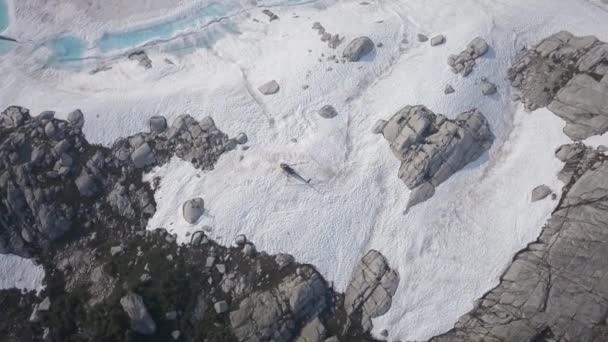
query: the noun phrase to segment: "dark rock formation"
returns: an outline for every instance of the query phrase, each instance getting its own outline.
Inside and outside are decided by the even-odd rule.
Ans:
[[[155,210],[154,200],[151,193],[133,184],[126,184],[127,180],[140,179],[142,170],[165,163],[174,155],[191,162],[199,169],[211,169],[222,152],[227,136],[218,130],[210,118],[198,122],[188,115],[180,116],[168,131],[147,133],[142,133],[117,141],[111,149],[89,145],[81,131],[85,118],[79,110],[69,114],[68,121],[58,120],[48,113],[37,117],[31,117],[28,110],[13,105],[0,114],[0,217],[0,253],[11,253],[30,258],[35,250],[48,248],[51,241],[55,240],[74,227],[104,220],[100,208],[106,203],[115,214],[130,220],[138,220],[142,225]]]

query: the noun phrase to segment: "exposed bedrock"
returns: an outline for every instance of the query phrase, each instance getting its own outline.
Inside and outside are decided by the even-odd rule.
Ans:
[[[148,217],[155,213],[155,203],[150,189],[139,184],[143,170],[166,163],[174,155],[190,162],[196,167],[202,169],[211,169],[223,151],[228,137],[216,128],[211,118],[205,118],[199,122],[188,115],[179,116],[170,128],[166,128],[158,117],[151,119],[151,133],[141,133],[119,140],[110,148],[92,145],[87,142],[81,130],[84,124],[84,117],[79,110],[70,113],[67,121],[55,119],[53,112],[46,112],[33,118],[27,109],[13,106],[0,113],[0,253],[12,253],[29,258],[34,251],[47,248],[50,242],[62,236],[69,230],[78,227],[79,231],[97,222],[103,222],[105,214],[118,215],[131,222],[145,226]]]
[[[408,208],[426,200],[432,196],[436,187],[465,166],[478,158],[492,146],[494,136],[486,119],[480,111],[473,110],[459,114],[452,120],[441,114],[436,114],[422,105],[404,107],[392,116],[388,122],[380,120],[374,127],[373,132],[381,132],[390,145],[391,150],[401,163],[398,175],[408,187],[414,191],[409,200]]]
[[[608,271],[606,265],[608,258],[608,161],[605,155],[579,144],[563,145],[555,154],[566,163],[559,177],[567,183],[560,203],[543,229],[538,239],[516,255],[512,263],[501,278],[500,284],[485,295],[478,301],[474,310],[460,318],[453,329],[444,335],[436,337],[433,341],[608,341]]]
[[[554,113],[566,121],[564,133],[574,140],[582,140],[593,135],[602,134],[608,130],[608,44],[600,41],[593,36],[577,37],[568,32],[562,31],[543,40],[537,45],[529,50],[525,50],[517,57],[508,73],[512,86],[520,90],[520,97],[526,108],[532,110],[546,106]]]

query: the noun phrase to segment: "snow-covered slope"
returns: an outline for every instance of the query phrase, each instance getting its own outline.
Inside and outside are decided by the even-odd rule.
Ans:
[[[402,276],[390,313],[374,321],[377,330],[388,328],[393,339],[420,340],[448,330],[458,317],[472,308],[474,300],[493,287],[514,253],[534,239],[556,203],[549,200],[530,204],[530,190],[543,182],[558,192],[561,186],[555,175],[561,165],[552,155],[556,147],[570,140],[562,133],[563,121],[544,109],[528,114],[510,102],[510,88],[504,76],[512,58],[519,49],[564,28],[576,34],[594,34],[607,41],[608,13],[591,2],[581,0],[493,1],[487,0],[371,1],[365,6],[356,1],[258,1],[258,5],[271,4],[281,20],[270,22],[252,2],[224,1],[228,12],[216,12],[217,23],[210,17],[194,21],[194,26],[177,30],[148,49],[154,68],[147,70],[120,56],[125,48],[103,52],[100,45],[107,33],[134,32],[156,24],[165,35],[165,22],[183,20],[211,3],[207,1],[182,1],[141,0],[125,6],[122,16],[107,16],[111,9],[123,4],[117,0],[89,7],[82,1],[51,3],[38,9],[34,0],[14,2],[11,6],[14,20],[7,32],[27,40],[0,60],[5,80],[0,86],[0,104],[21,104],[35,111],[54,108],[62,118],[73,108],[81,108],[86,116],[85,132],[91,142],[110,143],[118,137],[146,129],[147,117],[164,114],[170,120],[185,112],[199,119],[210,114],[222,130],[233,136],[240,132],[248,133],[250,149],[225,153],[212,172],[197,172],[190,164],[176,160],[147,176],[162,176],[161,187],[156,194],[158,209],[148,228],[164,227],[178,234],[180,241],[188,241],[187,235],[207,224],[212,227],[212,238],[229,245],[237,234],[246,234],[262,251],[292,253],[298,260],[313,264],[342,291],[357,260],[371,247],[381,251]],[[450,117],[476,106],[486,115],[497,138],[489,152],[438,187],[435,197],[402,215],[410,192],[397,177],[398,162],[382,138],[369,132],[373,124],[408,104],[423,104]],[[447,55],[459,52],[476,36],[484,37],[492,47],[467,79],[451,73],[446,64]],[[365,34],[383,46],[359,63],[335,63],[326,57],[340,53],[349,40]],[[68,34],[84,40],[86,59],[66,64],[53,59],[55,38]],[[180,206],[187,198],[203,196],[208,211],[198,224],[191,226],[182,219]],[[347,37],[337,51],[329,48],[310,27],[317,20],[329,31]],[[278,169],[279,162],[288,162],[312,181],[310,187],[286,178]],[[415,41],[417,33],[446,35],[446,44],[435,47]],[[282,86],[277,95],[263,96],[255,89],[273,78]],[[484,97],[478,83],[483,76],[498,85],[498,95]],[[333,105],[340,115],[330,121],[319,117],[317,110],[327,104]],[[45,33],[30,23],[48,17]],[[87,72],[105,63],[113,69],[91,75]],[[457,90],[448,97],[442,93],[447,82]]]

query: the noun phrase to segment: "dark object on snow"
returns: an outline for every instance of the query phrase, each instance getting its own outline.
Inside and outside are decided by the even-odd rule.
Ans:
[[[285,163],[281,163],[280,166],[283,171],[289,176],[296,178],[306,183],[310,183],[311,179],[309,179],[307,180],[297,173],[292,167]]]

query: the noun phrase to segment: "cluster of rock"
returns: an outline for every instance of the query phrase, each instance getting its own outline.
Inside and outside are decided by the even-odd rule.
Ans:
[[[431,46],[436,46],[445,43],[445,36],[444,36],[440,34],[431,38],[430,43]],[[421,33],[417,34],[417,40],[420,42],[425,42],[429,41],[429,37],[424,34]]]
[[[16,321],[0,312],[0,332],[6,325],[31,324],[33,329],[19,329],[37,338],[40,330],[45,340],[68,340],[72,338],[116,338],[127,335],[155,336],[163,340],[204,337],[210,340],[261,340],[313,342],[370,339],[371,319],[385,313],[389,307],[399,279],[380,253],[373,251],[367,254],[355,271],[345,297],[335,291],[311,265],[299,265],[288,253],[271,256],[259,251],[244,235],[236,238],[234,247],[221,247],[205,236],[206,227],[194,234],[190,244],[179,247],[175,237],[162,228],[146,232],[147,221],[155,211],[152,185],[140,181],[144,170],[160,165],[176,155],[202,169],[211,169],[222,152],[248,140],[244,133],[231,140],[217,129],[209,117],[198,122],[188,115],[179,116],[170,127],[162,116],[150,118],[150,131],[118,140],[111,148],[89,145],[82,133],[85,118],[79,110],[69,113],[67,121],[56,119],[50,111],[33,118],[25,108],[13,106],[0,113],[0,252],[38,258],[43,254],[48,287],[43,302],[22,308],[30,318],[26,323]],[[203,198],[192,198],[183,204],[184,219],[195,225],[205,209]],[[50,319],[64,314],[66,303],[75,303],[82,314],[65,321]],[[167,304],[164,296],[167,286],[189,292],[179,294],[177,302]],[[105,318],[102,325],[89,325],[97,310],[110,310],[113,318]],[[111,327],[110,322],[129,322],[124,328]],[[64,324],[78,324],[79,330],[69,330]],[[165,311],[159,316],[159,301]]]
[[[264,14],[267,16],[268,16],[270,22],[280,19],[278,18],[280,17],[271,11],[267,9],[265,9],[261,12]]]
[[[321,23],[317,22],[314,22],[312,28],[314,30],[316,30],[319,35],[322,42],[327,42],[328,46],[332,49],[335,49],[343,42],[344,38],[339,36],[341,35],[337,34],[332,34],[326,31],[326,30]]]
[[[484,55],[488,51],[489,47],[487,43],[484,39],[480,37],[476,37],[467,45],[466,49],[461,52],[457,55],[450,55],[448,58],[447,63],[451,68],[452,71],[457,74],[461,74],[466,77],[468,75],[472,72],[478,58]]]
[[[593,36],[577,37],[568,32],[563,31],[548,37],[531,49],[522,51],[514,62],[508,73],[511,84],[521,92],[519,96],[527,109],[532,110],[546,106],[554,113],[566,121],[564,133],[574,140],[581,140],[593,135],[602,134],[608,130],[608,44],[600,41]]]
[[[128,59],[134,61],[138,62],[138,65],[145,68],[145,69],[149,69],[152,68],[152,62],[148,55],[147,55],[145,51],[141,50],[143,51],[139,51],[133,52],[128,55]]]
[[[604,341],[608,339],[608,327],[606,320],[606,313],[608,309],[608,295],[606,261],[608,257],[608,230],[605,223],[608,219],[608,164],[606,156],[581,144],[569,144],[559,148],[555,155],[566,164],[559,177],[567,183],[562,199],[538,239],[516,255],[513,262],[502,276],[500,284],[481,298],[473,311],[462,317],[451,331],[431,340],[436,342],[443,341]]]
[[[441,114],[436,114],[423,106],[406,106],[393,115],[388,121],[380,120],[373,127],[372,132],[377,134],[382,133],[384,137],[390,144],[391,150],[401,163],[398,175],[409,188],[414,190],[409,200],[407,207],[411,207],[430,198],[434,193],[436,187],[465,166],[478,158],[492,146],[494,136],[486,119],[482,113],[477,110],[473,110],[458,114],[455,119],[449,119]]]
[[[150,119],[151,132],[139,134],[117,141],[111,149],[88,144],[82,132],[85,117],[79,110],[69,113],[67,121],[56,119],[53,112],[45,112],[33,118],[27,109],[13,106],[0,113],[0,226],[0,253],[12,253],[29,258],[35,250],[48,248],[50,242],[62,236],[75,225],[87,227],[105,220],[102,210],[106,206],[112,209],[111,213],[144,225],[148,217],[155,213],[155,203],[150,189],[142,186],[136,186],[131,180],[141,178],[142,169],[163,164],[175,155],[190,162],[199,169],[211,169],[216,161],[232,140],[217,129],[210,117],[198,122],[188,115],[180,116],[169,129],[161,116]]]

